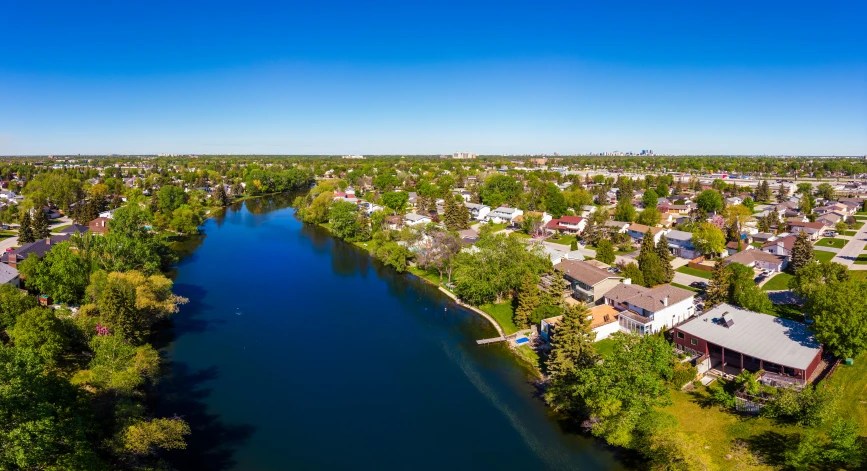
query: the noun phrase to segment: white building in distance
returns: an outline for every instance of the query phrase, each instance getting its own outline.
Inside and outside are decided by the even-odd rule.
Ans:
[[[455,152],[452,157],[454,159],[464,160],[467,159],[474,159],[478,156],[476,154],[468,152]]]

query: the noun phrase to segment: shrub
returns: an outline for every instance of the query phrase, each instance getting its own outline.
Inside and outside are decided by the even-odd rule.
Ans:
[[[672,379],[672,385],[679,388],[692,381],[694,381],[697,375],[697,368],[686,361],[675,364]]]

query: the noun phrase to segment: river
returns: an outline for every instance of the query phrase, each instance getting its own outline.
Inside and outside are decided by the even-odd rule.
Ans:
[[[163,343],[167,371],[155,390],[153,407],[162,416],[183,416],[194,429],[186,449],[165,455],[179,470],[388,469],[621,469],[612,454],[599,443],[578,433],[556,417],[537,397],[532,374],[502,345],[476,346],[475,339],[495,336],[495,330],[484,319],[458,306],[434,287],[410,275],[396,273],[357,248],[330,237],[324,229],[301,225],[285,197],[246,201],[207,221],[199,245],[178,264],[175,291],[191,300],[175,317]]]

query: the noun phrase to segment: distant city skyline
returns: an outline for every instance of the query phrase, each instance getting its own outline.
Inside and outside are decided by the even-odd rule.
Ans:
[[[312,2],[296,5],[262,3],[86,2],[9,2],[0,19],[7,40],[0,43],[0,155],[129,154],[437,155],[465,151],[480,155],[627,152],[653,149],[656,155],[768,155],[861,156],[867,154],[867,3],[853,1],[722,4],[620,2],[616,4],[496,3],[496,8],[475,2]]]

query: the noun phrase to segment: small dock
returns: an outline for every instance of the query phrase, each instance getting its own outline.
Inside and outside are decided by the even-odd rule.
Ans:
[[[508,340],[507,339],[506,337],[501,336],[499,337],[484,339],[477,340],[477,344],[479,345],[483,345],[493,343],[504,341]]]

